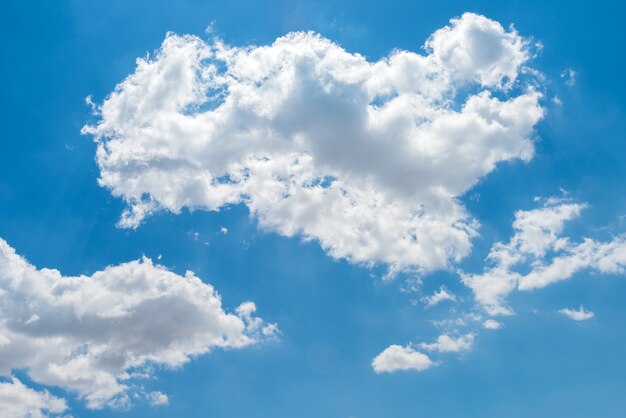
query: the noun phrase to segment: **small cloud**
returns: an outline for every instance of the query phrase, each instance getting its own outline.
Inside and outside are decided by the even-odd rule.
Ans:
[[[214,33],[216,29],[216,21],[214,20],[212,20],[207,26],[205,29],[205,33],[208,35],[210,35]]]
[[[407,346],[391,345],[373,359],[372,364],[373,369],[377,373],[413,370],[420,371],[424,370],[430,367],[434,364],[427,355],[414,350],[411,346]]]
[[[594,312],[585,310],[581,304],[579,310],[575,310],[567,308],[560,309],[558,313],[565,315],[571,319],[577,321],[583,321],[588,320],[594,317]]]
[[[455,301],[457,300],[455,295],[449,292],[445,286],[441,286],[439,290],[433,294],[429,296],[422,298],[422,300],[426,305],[426,307],[431,307],[445,301]]]
[[[483,326],[485,329],[496,330],[502,328],[502,323],[492,319],[488,319],[483,322]]]
[[[281,334],[280,330],[277,325],[278,324],[272,323],[265,325],[261,330],[261,334],[265,337],[269,338],[273,338],[277,337]]]
[[[575,85],[576,84],[576,80],[577,72],[571,68],[568,68],[563,71],[562,71],[560,75],[563,80],[565,84],[565,85],[570,87]]]
[[[226,227],[222,226],[220,228],[220,232],[225,235],[228,234],[228,229]]]
[[[559,97],[555,95],[552,99],[553,104],[560,107],[563,106],[563,102],[562,101]]]
[[[247,301],[242,303],[236,308],[236,311],[240,316],[248,318],[252,316],[256,311],[256,306],[255,302]]]
[[[153,392],[152,392],[147,395],[149,403],[153,406],[164,406],[169,404],[169,399],[167,395],[161,392],[157,391]]]
[[[420,344],[420,347],[428,351],[436,351],[444,353],[449,352],[457,352],[469,350],[474,343],[475,335],[471,333],[464,335],[457,338],[453,338],[448,335],[440,335],[435,343],[424,343]]]
[[[88,95],[85,99],[85,103],[91,108],[92,114],[93,115],[99,115],[99,107],[93,100],[92,96],[90,95]]]

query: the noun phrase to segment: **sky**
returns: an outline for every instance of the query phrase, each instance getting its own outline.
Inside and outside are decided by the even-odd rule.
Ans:
[[[498,417],[622,417],[626,408],[626,298],[626,88],[623,82],[624,6],[603,2],[331,1],[7,1],[0,4],[1,73],[0,237],[0,417],[326,417],[331,418]]]

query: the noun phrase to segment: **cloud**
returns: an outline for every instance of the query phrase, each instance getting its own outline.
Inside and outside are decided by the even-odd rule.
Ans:
[[[567,308],[564,308],[558,311],[573,320],[578,321],[583,321],[588,320],[594,317],[594,313],[590,311],[586,311],[581,304],[579,310],[575,310]]]
[[[254,316],[255,306],[252,302],[243,303],[234,314],[223,310],[220,297],[211,285],[204,283],[190,271],[183,277],[171,272],[147,258],[107,268],[90,276],[68,277],[53,269],[37,269],[20,256],[4,241],[0,239],[0,316],[4,319],[0,324],[0,374],[10,376],[12,370],[23,369],[36,383],[60,387],[75,393],[86,402],[89,408],[129,406],[130,394],[142,392],[133,382],[137,379],[150,376],[156,367],[177,368],[188,362],[191,357],[206,353],[216,348],[231,349],[243,348],[266,338],[277,330],[274,324],[267,325],[259,318]],[[156,392],[147,396],[158,404],[166,400]]]
[[[391,345],[372,360],[372,367],[376,373],[391,372],[411,370],[422,371],[436,364],[425,354],[415,350],[412,346]],[[458,352],[468,350],[473,346],[475,335],[471,333],[454,338],[445,334],[439,336],[435,343],[424,343],[420,344],[421,348],[428,351],[437,351],[443,353],[447,353]]]
[[[445,334],[438,337],[436,342],[432,343],[424,343],[420,344],[420,347],[428,351],[436,351],[444,353],[457,352],[469,350],[473,346],[475,335],[471,333],[454,338]]]
[[[445,286],[441,286],[439,290],[433,294],[429,296],[424,297],[423,300],[427,307],[431,307],[445,301],[456,301],[456,296],[448,291]]]
[[[148,394],[148,399],[151,405],[156,406],[164,406],[169,404],[169,399],[167,395],[161,392],[157,391]]]
[[[507,244],[497,243],[493,245],[487,258],[490,265],[482,274],[461,273],[462,281],[471,288],[478,303],[491,315],[509,315],[513,313],[512,309],[506,306],[505,299],[512,292],[516,290],[525,291],[544,287],[553,283],[571,278],[575,274],[584,270],[591,270],[599,273],[624,274],[626,263],[626,236],[620,235],[606,242],[585,238],[576,244],[568,237],[562,237],[564,223],[579,216],[586,204],[571,203],[563,199],[551,198],[546,200],[540,208],[527,211],[517,211],[513,225],[514,234]]]
[[[533,127],[545,114],[526,66],[532,46],[526,38],[483,16],[467,13],[436,32],[425,42],[426,55],[401,50],[373,63],[314,33],[290,33],[265,46],[231,47],[216,39],[208,43],[196,37],[169,34],[153,58],[137,59],[137,67],[97,108],[98,120],[82,130],[96,139],[100,184],[129,204],[118,225],[135,228],[154,211],[219,210],[231,204],[245,204],[262,229],[318,242],[329,255],[356,263],[385,263],[391,270],[444,268],[468,254],[478,226],[457,199],[502,162],[533,158]]]
[[[496,330],[502,328],[502,323],[499,322],[493,319],[488,319],[483,322],[483,326],[485,329]]]
[[[51,416],[59,416],[58,414],[65,412],[68,408],[65,400],[52,395],[47,390],[37,391],[27,387],[21,381],[14,377],[11,377],[10,381],[0,382],[0,409],[2,417],[21,418],[41,418]]]
[[[430,367],[434,364],[427,355],[416,351],[411,347],[407,346],[391,345],[372,360],[372,367],[376,373],[403,371],[412,370],[421,371]]]

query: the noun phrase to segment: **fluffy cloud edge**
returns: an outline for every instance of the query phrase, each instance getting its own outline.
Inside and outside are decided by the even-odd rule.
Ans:
[[[476,301],[490,316],[511,315],[515,312],[506,302],[507,296],[515,291],[526,291],[542,288],[557,282],[567,280],[583,271],[591,271],[603,274],[616,274],[623,275],[626,271],[626,235],[616,235],[606,242],[586,237],[576,242],[570,237],[562,235],[566,223],[579,217],[581,213],[588,205],[584,203],[575,203],[567,198],[550,198],[537,200],[543,202],[540,208],[515,212],[513,227],[514,232],[508,243],[497,242],[492,247],[487,258],[487,265],[482,273],[475,274],[460,272],[462,282],[472,290]],[[522,274],[518,270],[523,266],[529,271]]]
[[[149,214],[161,209],[177,213],[183,208],[217,210],[231,204],[245,204],[263,229],[318,242],[329,255],[356,263],[384,263],[392,270],[415,269],[428,271],[448,267],[468,254],[478,226],[457,199],[501,162],[532,159],[534,126],[545,114],[534,81],[520,81],[530,57],[531,41],[483,16],[467,12],[430,36],[425,45],[426,55],[401,50],[373,63],[314,33],[291,33],[265,46],[231,47],[216,39],[210,44],[196,37],[169,34],[153,59],[139,59],[135,72],[122,81],[97,109],[99,121],[82,129],[96,139],[101,184],[130,205],[119,225],[134,228]],[[469,85],[478,87],[477,94],[467,93]]]
[[[167,404],[167,396],[160,392],[144,393],[140,386],[133,384],[136,380],[152,376],[158,368],[178,368],[195,357],[216,349],[239,349],[276,337],[279,331],[275,324],[268,324],[255,315],[256,305],[252,302],[244,302],[232,313],[225,312],[221,304],[221,297],[212,286],[203,282],[190,271],[181,277],[147,258],[106,268],[89,276],[68,277],[53,269],[37,269],[0,238],[0,313],[4,319],[0,326],[0,374],[10,377],[12,370],[24,370],[33,381],[51,387],[58,387],[78,395],[92,410],[105,407],[126,408],[130,406],[133,393],[155,405]]]
[[[38,391],[28,387],[17,378],[12,375],[8,381],[0,381],[0,415],[4,417],[19,418],[42,418],[50,416],[58,417],[69,409],[65,399],[57,397],[51,394],[45,389]]]

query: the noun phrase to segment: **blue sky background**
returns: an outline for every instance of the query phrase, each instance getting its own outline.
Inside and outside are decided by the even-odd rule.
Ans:
[[[3,151],[0,155],[0,236],[37,267],[57,268],[66,275],[89,274],[102,268],[148,255],[180,274],[189,269],[217,288],[229,310],[248,299],[256,302],[260,316],[281,326],[282,340],[229,352],[218,351],[195,359],[180,370],[158,372],[158,379],[145,381],[145,388],[169,393],[171,405],[159,409],[140,402],[128,412],[88,411],[81,402],[69,396],[72,414],[82,417],[126,416],[379,418],[430,417],[622,417],[626,412],[626,281],[617,276],[580,274],[573,279],[537,291],[514,294],[511,300],[519,315],[506,319],[503,331],[480,333],[475,348],[424,372],[376,375],[369,366],[372,358],[390,344],[432,340],[438,333],[429,320],[445,317],[449,305],[428,310],[409,301],[417,295],[401,291],[402,281],[382,283],[383,268],[368,269],[328,258],[318,245],[259,231],[243,206],[217,213],[156,214],[135,231],[115,228],[124,204],[98,185],[92,138],[80,135],[81,126],[93,120],[84,98],[91,94],[98,103],[135,67],[135,59],[159,47],[167,31],[202,35],[212,21],[216,33],[233,45],[265,44],[292,30],[313,30],[374,61],[396,48],[417,50],[431,33],[465,11],[480,13],[541,42],[545,48],[532,65],[548,76],[547,99],[557,95],[564,102],[562,108],[546,100],[547,116],[537,127],[536,157],[529,163],[515,162],[501,165],[462,199],[482,226],[471,255],[461,265],[468,271],[482,271],[483,260],[493,241],[509,239],[514,211],[536,207],[532,197],[557,195],[562,187],[576,200],[591,204],[582,217],[567,226],[569,235],[603,238],[626,231],[626,97],[623,17],[626,7],[609,2],[434,2],[276,2],[108,1],[4,1],[0,7],[0,73],[4,81],[0,101]],[[440,272],[424,278],[425,295],[443,284],[471,299],[454,274]],[[555,311],[582,304],[596,312],[593,320],[575,324]],[[576,85],[566,86],[559,74],[568,67],[577,71]],[[220,226],[228,227],[228,235],[220,234]]]

